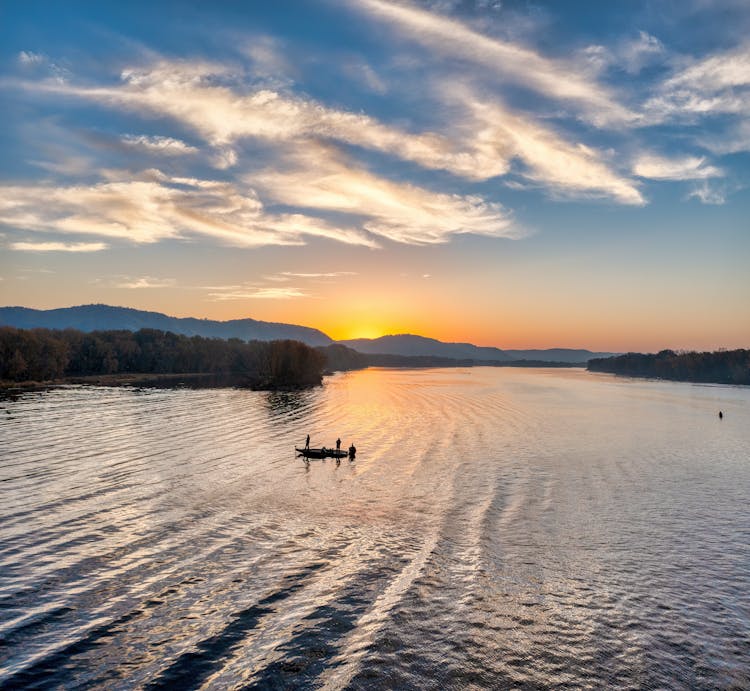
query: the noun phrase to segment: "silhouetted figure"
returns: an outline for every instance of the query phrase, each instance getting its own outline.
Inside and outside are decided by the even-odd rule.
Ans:
[[[348,450],[349,460],[354,460],[354,458],[356,454],[356,449],[354,445],[352,444],[349,448]]]
[[[337,438],[336,443],[336,450],[338,451],[340,450],[341,442],[340,438]]]
[[[309,449],[310,441],[310,435],[308,434],[306,438],[306,442],[305,447],[307,449]]]
[[[719,414],[719,419],[723,419],[723,413],[720,409],[718,416]]]

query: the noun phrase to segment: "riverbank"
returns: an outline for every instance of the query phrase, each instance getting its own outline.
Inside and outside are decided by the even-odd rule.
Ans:
[[[244,388],[254,390],[279,391],[291,391],[311,387],[307,386],[262,386],[254,385],[241,375],[204,373],[168,373],[164,374],[142,373],[120,373],[98,375],[72,376],[40,381],[32,380],[19,382],[15,381],[0,380],[0,398],[28,392],[42,391],[69,386],[138,387],[149,388],[193,388],[197,389],[214,388]]]
[[[80,375],[68,376],[45,380],[28,380],[22,381],[0,380],[0,397],[27,392],[41,391],[73,385],[117,387],[169,388],[181,387],[190,388],[245,388],[253,390],[280,391],[300,390],[311,386],[277,386],[252,384],[245,375],[237,374],[193,373],[116,373],[112,374]],[[394,356],[368,356],[374,361],[370,364],[358,367],[343,367],[323,372],[323,376],[330,376],[338,372],[372,368],[395,369],[439,369],[455,367],[475,367],[482,366],[499,367],[568,368],[585,367],[583,363],[562,363],[535,361],[487,362],[469,360],[465,361],[415,356],[410,357]]]
[[[631,377],[646,378],[697,383],[706,383],[730,385],[750,385],[750,350],[744,349],[724,350],[712,352],[676,352],[672,350],[664,350],[654,354],[629,353],[611,358],[597,358],[589,360],[587,370],[595,372],[603,372]]]

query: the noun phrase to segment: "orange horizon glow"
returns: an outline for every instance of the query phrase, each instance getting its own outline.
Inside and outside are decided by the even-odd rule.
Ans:
[[[607,352],[657,352],[664,349],[706,351],[725,349],[750,348],[750,330],[747,325],[735,322],[732,329],[726,329],[727,319],[718,309],[699,325],[682,315],[673,316],[670,323],[659,311],[620,311],[614,315],[601,313],[595,320],[582,309],[524,311],[523,306],[487,318],[482,304],[465,305],[463,310],[446,300],[440,309],[423,301],[415,303],[398,302],[392,295],[366,299],[350,293],[338,299],[256,303],[243,306],[225,303],[213,304],[208,310],[194,303],[186,305],[183,300],[128,300],[72,300],[66,305],[46,300],[28,301],[26,306],[37,309],[52,309],[96,302],[164,313],[171,316],[201,318],[219,321],[250,318],[262,321],[286,323],[318,329],[335,341],[363,338],[374,339],[389,335],[410,334],[452,343],[458,342],[509,350],[565,348]]]

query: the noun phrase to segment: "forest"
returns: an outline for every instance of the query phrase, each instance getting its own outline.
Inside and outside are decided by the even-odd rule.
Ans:
[[[208,374],[231,377],[233,384],[258,389],[291,389],[320,385],[326,357],[314,348],[295,340],[245,341],[235,338],[227,340],[181,335],[154,329],[101,331],[86,333],[77,330],[19,329],[0,326],[0,379],[9,382],[45,382],[80,376],[128,374]]]
[[[672,350],[663,350],[656,354],[629,353],[609,358],[598,358],[589,360],[587,369],[591,371],[612,373],[636,377],[645,377],[690,382],[732,384],[750,384],[750,350],[739,349],[735,350],[721,350],[713,352],[676,352]]]

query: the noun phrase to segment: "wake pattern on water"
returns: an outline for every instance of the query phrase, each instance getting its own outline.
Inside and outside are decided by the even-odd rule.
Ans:
[[[684,405],[684,392],[670,387],[623,389],[605,378],[474,369],[405,372],[376,370],[334,376],[323,388],[295,394],[231,390],[66,388],[2,401],[3,458],[0,471],[0,688],[362,688],[739,687],[748,686],[750,520],[744,501],[749,472],[740,460],[750,441],[741,427],[725,427],[723,438],[699,426],[694,434],[684,432],[716,391]],[[357,461],[302,461],[293,451],[310,432],[314,445],[357,444]],[[629,445],[624,422],[614,427],[607,403],[629,411],[628,428],[638,424],[647,443]],[[723,409],[748,411],[748,399],[734,392]],[[656,412],[669,419],[665,430],[646,423]],[[569,412],[571,396],[589,415]],[[712,453],[713,473],[705,473],[705,453]],[[692,479],[690,485],[674,480],[676,472]]]

